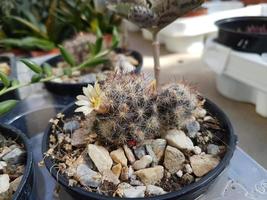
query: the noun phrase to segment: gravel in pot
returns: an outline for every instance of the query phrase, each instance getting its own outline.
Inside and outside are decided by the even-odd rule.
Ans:
[[[83,89],[86,95],[77,97],[79,101],[72,105],[52,119],[45,133],[43,141],[43,148],[45,165],[59,182],[75,199],[126,199],[130,198],[155,200],[193,199],[204,193],[229,164],[236,146],[236,140],[231,123],[223,112],[212,102],[202,97],[188,86],[181,83],[166,85],[159,92],[155,92],[154,83],[149,81],[144,75],[139,76],[131,75],[117,75],[112,76],[102,85],[89,86]],[[86,102],[86,97],[99,103],[90,105]]]
[[[30,148],[29,141],[23,133],[16,129],[12,127],[6,125],[0,124],[0,200],[23,200],[28,199],[31,197],[33,185],[33,165],[32,154]]]

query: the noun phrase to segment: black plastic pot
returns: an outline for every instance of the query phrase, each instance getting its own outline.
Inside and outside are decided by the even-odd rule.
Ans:
[[[32,154],[28,138],[22,132],[15,128],[7,125],[1,124],[0,125],[0,132],[6,137],[14,139],[17,142],[24,145],[25,148],[27,153],[26,164],[24,171],[23,177],[21,181],[17,190],[13,196],[12,200],[27,200],[31,199],[32,192],[34,183],[34,178],[33,161]]]
[[[12,78],[16,78],[17,76],[16,62],[16,58],[12,55],[8,54],[2,54],[4,55],[0,55],[0,63],[4,62],[8,63],[11,69],[11,73],[10,77]],[[5,100],[14,99],[19,99],[18,91],[16,90],[12,91],[11,91],[5,94],[0,97],[0,102]],[[0,90],[4,88],[4,86],[2,82],[0,80]]]
[[[89,84],[94,84],[94,82],[86,83],[59,83],[51,81],[47,82],[44,83],[44,84],[47,90],[54,94],[68,96],[76,96],[80,94],[81,94],[82,88],[87,86]],[[143,65],[143,59],[142,55],[138,52],[133,50],[124,50],[120,48],[116,49],[115,52],[119,53],[123,53],[131,56],[137,60],[139,64],[136,68],[135,73],[140,73]],[[63,59],[61,55],[58,55],[44,62],[49,64],[52,66],[56,66],[59,62],[63,61]]]
[[[192,200],[195,199],[208,190],[209,187],[224,170],[228,166],[236,147],[237,137],[234,133],[233,127],[224,112],[219,109],[215,104],[208,100],[207,99],[205,107],[208,111],[220,121],[222,128],[226,130],[225,143],[228,147],[225,155],[218,166],[213,170],[203,177],[198,181],[192,184],[188,185],[177,191],[169,193],[164,195],[146,198],[133,198],[136,200]],[[74,199],[85,200],[122,200],[119,198],[109,197],[86,191],[79,187],[69,187],[67,178],[61,175],[62,174],[57,174],[57,170],[53,168],[54,164],[53,160],[49,157],[45,159],[45,165],[52,175],[66,190]],[[49,125],[44,135],[42,147],[43,153],[47,151],[49,147],[49,137],[53,128]],[[72,117],[76,106],[73,104],[66,108],[63,112],[66,117]]]
[[[267,52],[267,33],[258,33],[256,32],[252,33],[247,31],[248,26],[253,26],[260,27],[265,26],[267,29],[267,17],[236,17],[234,18],[230,18],[217,21],[216,24],[219,27],[218,38],[215,40],[219,43],[229,47],[235,50],[244,52],[261,54]]]

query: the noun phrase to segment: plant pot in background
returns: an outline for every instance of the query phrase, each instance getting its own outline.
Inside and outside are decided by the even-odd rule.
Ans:
[[[26,162],[23,176],[21,181],[16,192],[14,194],[12,200],[27,200],[31,198],[34,182],[34,178],[33,161],[31,149],[28,138],[20,131],[19,130],[7,125],[1,124],[0,125],[0,131],[3,136],[7,138],[11,138],[14,140],[18,143],[23,145],[27,153],[26,158]]]
[[[87,86],[89,84],[94,84],[94,82],[82,83],[59,83],[51,81],[47,82],[44,83],[44,84],[47,90],[54,94],[66,96],[76,96],[82,93],[82,88]],[[139,64],[136,67],[135,73],[140,73],[143,65],[143,59],[142,55],[138,52],[133,50],[124,50],[119,48],[115,50],[118,53],[123,53],[128,54],[137,60]],[[58,55],[44,62],[45,63],[47,63],[54,67],[58,64],[56,63],[62,62],[63,60],[61,55]]]
[[[7,63],[11,70],[10,78],[17,78],[16,57],[12,54],[1,54],[0,57],[0,63]],[[0,102],[3,101],[11,99],[19,99],[19,97],[18,90],[13,90],[15,91],[11,91],[5,94],[0,97]],[[2,82],[0,80],[0,90],[4,88],[4,86]]]
[[[216,40],[219,43],[238,51],[252,53],[256,53],[261,54],[267,52],[267,17],[258,17],[238,17],[225,19],[217,21],[216,24],[219,29],[218,36]]]
[[[204,107],[212,116],[216,117],[221,124],[222,128],[226,130],[225,143],[227,146],[227,150],[223,158],[217,167],[211,171],[206,175],[196,182],[186,186],[177,191],[169,193],[159,196],[143,198],[134,198],[141,200],[183,200],[194,199],[205,193],[212,184],[217,178],[225,169],[229,164],[235,150],[237,139],[236,135],[235,135],[231,124],[229,120],[225,114],[213,103],[211,101],[207,100]],[[45,164],[47,168],[55,179],[59,182],[74,199],[85,200],[122,200],[122,198],[118,198],[105,196],[95,193],[86,191],[79,187],[72,187],[68,186],[68,182],[67,178],[57,173],[57,170],[53,167],[55,164],[51,157],[47,157],[45,160]],[[51,134],[52,128],[52,124],[50,124],[45,131],[43,140],[42,149],[43,153],[47,152],[49,148],[49,138]],[[68,118],[73,116],[76,105],[72,104],[62,112]]]

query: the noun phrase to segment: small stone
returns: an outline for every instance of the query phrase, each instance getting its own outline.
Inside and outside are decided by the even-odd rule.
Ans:
[[[84,83],[92,83],[96,82],[96,74],[94,73],[88,73],[90,74],[86,74],[79,77],[79,82]]]
[[[26,152],[20,148],[15,148],[4,156],[3,155],[2,160],[8,163],[13,164],[18,164],[24,162],[24,161],[26,157]]]
[[[148,185],[146,189],[146,193],[151,196],[156,196],[166,194],[166,191],[165,191],[160,187],[153,185]]]
[[[4,156],[12,150],[8,147],[3,147],[1,150],[0,154],[0,158],[1,160],[3,156]]]
[[[87,144],[88,132],[83,129],[78,129],[76,130],[75,130],[73,134],[71,136],[71,145],[75,147],[79,147],[84,145]]]
[[[193,182],[194,182],[194,177],[191,175],[187,173],[183,175],[182,178],[185,183],[185,184],[189,184]]]
[[[213,169],[219,164],[220,160],[219,158],[212,155],[206,154],[202,155],[195,155],[191,157],[190,158],[190,162],[194,173],[197,177],[201,177],[208,173],[209,172]]]
[[[133,168],[136,170],[138,170],[146,168],[151,164],[153,160],[151,156],[150,155],[146,155],[144,156],[139,160],[138,160],[133,164]]]
[[[135,187],[131,187],[124,190],[124,194],[123,197],[126,198],[140,198],[145,196],[146,186],[137,186]]]
[[[190,164],[187,164],[183,167],[185,168],[185,172],[189,174],[193,173],[192,166],[191,168]]]
[[[124,145],[123,148],[126,155],[126,156],[131,164],[133,164],[136,160],[134,155],[131,149],[126,145]]]
[[[0,198],[2,193],[3,193],[3,194],[7,192],[8,191],[10,187],[10,183],[9,182],[10,180],[8,174],[4,174],[0,175]]]
[[[181,178],[183,176],[183,172],[184,171],[180,170],[176,173],[177,177]]]
[[[201,108],[197,108],[194,112],[195,117],[198,118],[203,118],[207,115],[207,111],[205,109]]]
[[[164,165],[167,170],[171,173],[175,173],[183,168],[183,164],[185,161],[185,157],[183,153],[179,150],[176,148],[169,146],[168,145],[165,151],[164,164]]]
[[[105,180],[106,181],[115,185],[117,185],[121,182],[120,181],[116,175],[110,170],[107,170],[103,172],[102,179],[102,184]]]
[[[198,132],[200,129],[200,125],[197,121],[193,120],[195,121],[191,121],[186,124],[187,133],[190,138],[194,138],[196,137]]]
[[[5,146],[6,140],[4,136],[1,134],[0,135],[0,148],[6,147]]]
[[[150,144],[146,144],[148,145],[145,145],[146,150],[149,155],[150,155],[152,159],[153,165],[154,166],[158,165],[158,160]]]
[[[121,163],[118,164],[112,167],[112,172],[118,177],[120,177],[122,169],[122,167]]]
[[[158,161],[161,161],[163,157],[164,153],[167,143],[168,142],[164,139],[155,139],[157,140],[153,140],[151,144],[152,149],[154,152],[156,156]]]
[[[129,166],[128,169],[128,174],[129,178],[133,178],[133,177],[137,175],[134,174],[134,170],[132,166]],[[137,177],[135,177],[135,178],[136,178]]]
[[[201,154],[202,150],[201,149],[199,146],[195,146],[193,150],[194,154],[198,155]]]
[[[210,144],[207,146],[207,153],[213,155],[218,155],[220,153],[220,149],[218,145]]]
[[[137,180],[131,180],[130,183],[130,185],[135,186],[143,186],[144,185],[141,181]]]
[[[210,116],[206,116],[205,118],[204,116],[204,121],[212,121],[214,119]]]
[[[123,167],[124,166],[127,166],[127,159],[125,155],[124,150],[122,148],[118,148],[120,149],[115,150],[110,153],[110,156],[115,163],[121,163]]]
[[[141,147],[134,148],[134,153],[137,158],[140,159],[144,156],[146,155],[146,151],[144,146],[139,146]]]
[[[77,167],[76,176],[76,177],[83,186],[95,187],[95,188],[99,186],[101,183],[101,174],[96,172],[92,170],[85,164],[81,164]]]
[[[175,129],[168,131],[166,136],[165,137],[169,145],[173,146],[179,149],[193,150],[194,146],[193,143],[189,137],[187,137],[183,131],[179,131]]]
[[[74,120],[72,121],[71,121],[64,123],[63,129],[65,133],[72,133],[76,130],[80,128],[80,125],[78,121]]]
[[[12,192],[16,192],[19,185],[21,181],[23,176],[21,176],[15,179],[15,180],[10,183],[10,189]]]
[[[135,173],[145,185],[155,185],[156,183],[160,182],[163,177],[164,173],[164,169],[163,166],[155,166],[155,167],[143,169],[136,171]]]
[[[120,179],[123,181],[128,181],[129,177],[129,168],[126,166],[125,165],[122,169]]]
[[[2,173],[7,166],[7,163],[3,161],[0,161],[0,173]]]
[[[112,166],[113,162],[110,156],[108,151],[102,146],[91,144],[89,144],[88,147],[88,154],[97,168],[100,173],[101,171],[101,173],[107,170],[110,170]]]
[[[146,186],[138,186],[134,187],[127,183],[121,183],[118,187],[117,191],[115,193],[121,197],[124,198],[140,198],[145,196]]]

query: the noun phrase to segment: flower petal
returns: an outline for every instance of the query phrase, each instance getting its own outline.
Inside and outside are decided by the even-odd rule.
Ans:
[[[88,102],[88,97],[87,97],[83,95],[79,95],[75,98],[77,98],[77,100],[87,100]]]
[[[91,103],[87,100],[78,100],[80,101],[76,101],[75,104],[79,106],[91,106]]]
[[[83,93],[86,95],[84,96],[90,97],[91,95],[92,90],[94,89],[92,85],[89,84],[87,87],[83,87]]]

